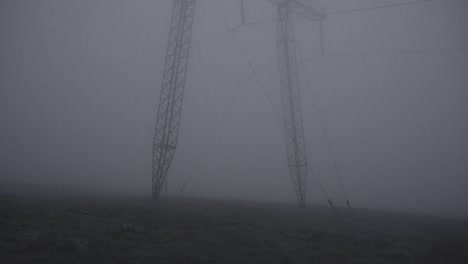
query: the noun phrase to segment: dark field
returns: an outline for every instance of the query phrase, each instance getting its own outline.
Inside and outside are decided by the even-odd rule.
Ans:
[[[338,220],[328,208],[312,208],[301,210],[290,205],[192,199],[162,199],[158,202],[142,198],[111,198],[59,196],[38,197],[19,195],[0,195],[0,263],[194,263],[373,263],[468,263],[468,228],[467,221],[407,215],[376,211],[356,210],[354,219]],[[339,209],[343,216],[348,212],[344,209]]]

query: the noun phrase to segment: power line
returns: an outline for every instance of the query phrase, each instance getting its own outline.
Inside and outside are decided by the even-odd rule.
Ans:
[[[228,112],[231,107],[233,102],[234,96],[233,96],[229,103],[224,110],[222,115],[218,123],[213,129],[204,147],[201,151],[199,155],[199,157],[203,156],[204,153],[208,150],[209,146],[213,139],[217,131],[222,125],[222,124],[226,117]],[[183,185],[178,195],[178,197],[180,197],[185,189],[188,183],[194,174],[200,163],[200,159],[199,161],[195,163],[190,171],[190,173]]]
[[[404,50],[391,51],[375,52],[368,52],[346,53],[333,53],[325,54],[322,56],[318,56],[313,58],[305,59],[305,61],[314,61],[327,58],[340,57],[363,56],[370,56],[374,55],[379,56],[390,55],[394,55],[417,54],[430,53],[453,52],[467,52],[468,48],[441,48],[437,49],[426,49]]]
[[[402,3],[386,5],[373,7],[364,8],[349,10],[339,11],[333,12],[329,12],[325,14],[327,15],[334,15],[348,13],[365,11],[372,10],[388,8],[395,7],[410,5],[418,4],[426,2],[430,2],[433,0],[421,0],[417,1],[405,3]]]
[[[328,195],[320,181],[317,175],[311,166],[309,162],[307,162],[307,166],[316,181],[317,184],[325,197],[327,201],[327,202],[336,216],[339,217],[339,215],[331,199]]]
[[[36,42],[37,38],[43,37],[44,35],[48,35],[53,33],[61,29],[83,14],[94,6],[99,0],[93,0],[93,1],[84,6],[72,14],[64,20],[63,20],[48,30],[46,32],[39,35],[37,37],[35,40],[31,40],[28,44],[23,46],[19,51],[19,55],[25,49],[26,49],[28,45],[38,43]]]
[[[225,108],[220,119],[217,124],[213,129],[205,145],[198,156],[199,157],[203,156],[204,153],[208,150],[209,146],[213,139],[217,131],[222,125],[222,124],[226,117],[228,112],[231,107],[234,100],[234,98],[236,94],[234,94],[229,102]],[[183,185],[178,195],[178,197],[180,197],[185,189],[188,183],[194,174],[199,165],[201,161],[199,158],[198,162],[197,162],[193,165],[189,175]],[[238,92],[238,89],[234,90]]]
[[[200,153],[199,156],[203,156],[203,155],[207,150],[214,136],[217,131],[221,126],[223,122],[226,117],[228,112],[231,107],[235,97],[237,95],[237,91],[239,91],[239,89],[235,89],[235,92],[224,110],[220,120],[218,121],[218,125],[215,126],[206,143],[204,147]],[[192,166],[191,173],[190,173],[179,192],[178,197],[180,197],[185,189],[188,183],[194,174],[195,171],[198,167],[201,161],[201,159]],[[263,41],[260,41],[251,60],[255,60],[254,59],[259,52]],[[266,28],[264,38],[268,35],[268,29],[270,28]],[[247,80],[249,79],[244,79]]]
[[[310,93],[311,93],[314,106],[320,121],[323,133],[326,139],[327,144],[332,160],[335,169],[340,183],[341,189],[343,193],[346,200],[346,203],[352,213],[353,211],[349,198],[349,197],[346,191],[342,177],[341,171],[340,171],[336,157],[332,147],[330,138],[327,131],[324,120],[317,102],[316,99],[315,95],[313,91],[311,82],[303,59],[302,56],[299,56],[301,61],[302,67],[306,76]]]
[[[266,21],[261,21],[249,23],[247,23],[244,25],[240,25],[233,28],[231,28],[215,35],[211,37],[206,38],[203,40],[199,42],[193,44],[192,47],[203,45],[213,40],[217,39],[226,35],[230,33],[231,32],[242,32],[250,30],[256,25],[267,23],[274,22],[274,20],[264,20]]]
[[[258,74],[251,62],[248,58],[238,39],[232,31],[228,31],[237,46],[239,49],[243,57],[246,61],[256,80],[258,84],[261,88],[262,89],[273,108],[276,113],[281,120],[282,120],[281,114],[277,108],[274,104],[271,97],[260,79]],[[229,29],[230,27],[227,21],[215,0],[211,0],[217,10],[226,28]]]
[[[53,28],[52,28],[47,32],[50,33],[60,29],[75,19],[95,5],[99,0],[94,0],[92,1],[74,13],[69,17],[58,24]]]
[[[380,6],[363,8],[349,10],[330,12],[326,12],[323,10],[325,10],[323,6],[320,1],[318,1],[320,9],[324,11],[325,16],[326,15],[335,15],[349,13],[355,12],[359,12],[371,10],[382,9],[396,7],[410,5],[419,4],[427,2],[431,2],[434,0],[420,0],[412,2],[404,3],[393,4]],[[248,23],[245,25],[255,25],[265,23],[278,21],[275,19],[270,19],[268,20],[262,20],[254,22]],[[303,17],[294,17],[290,19],[292,19],[296,20],[297,19],[303,19]]]

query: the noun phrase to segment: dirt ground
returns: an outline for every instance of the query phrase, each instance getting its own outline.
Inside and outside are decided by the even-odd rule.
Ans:
[[[338,218],[327,208],[314,207],[302,210],[290,205],[195,199],[175,199],[167,198],[156,201],[147,198],[125,197],[97,197],[63,196],[47,197],[16,195],[0,195],[0,263],[185,263],[280,263],[367,263],[371,264],[388,263],[468,263],[468,221],[408,215],[356,209],[354,218]],[[347,215],[347,210],[341,208],[340,215]]]

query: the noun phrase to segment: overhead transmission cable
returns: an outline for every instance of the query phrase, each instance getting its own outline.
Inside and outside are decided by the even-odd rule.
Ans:
[[[61,29],[80,16],[93,7],[99,0],[93,0],[75,12],[73,13],[65,19],[61,21],[57,24],[45,32],[37,36],[37,38],[43,37],[42,36],[51,34]],[[20,48],[19,53],[20,53],[25,49],[27,45],[36,43],[36,41],[32,40],[29,43]]]
[[[325,15],[336,15],[348,13],[365,11],[372,10],[389,8],[403,6],[409,5],[420,4],[435,1],[433,0],[419,0],[417,1],[409,2],[405,3],[401,3],[386,5],[371,7],[356,9],[340,11],[330,12],[324,12]],[[276,22],[278,20],[276,19],[267,19],[265,20],[261,20],[247,23],[244,25],[240,25],[235,28],[240,28],[244,26],[250,25],[254,26],[260,24],[272,22]],[[298,19],[303,19],[303,17],[298,16],[300,17],[292,17],[291,19],[295,20]],[[319,5],[322,10],[324,10],[323,6],[319,1]]]
[[[221,126],[227,115],[229,110],[231,107],[234,101],[235,96],[236,96],[239,89],[235,89],[235,93],[232,96],[229,102],[224,110],[220,120],[219,120],[217,125],[215,126],[210,135],[205,145],[202,150],[198,156],[198,157],[202,157],[205,152],[207,151],[209,146],[212,141],[214,136],[217,131]],[[199,166],[201,159],[197,160],[192,167],[191,172],[187,178],[179,192],[178,197],[180,197],[186,188],[187,185],[190,180]],[[253,61],[260,50],[262,46],[263,41],[268,35],[268,30],[271,28],[267,28],[265,31],[264,35],[260,42],[259,42],[257,47],[252,58],[251,57],[250,61]]]
[[[323,186],[317,175],[312,167],[308,161],[306,161],[307,165],[308,168],[315,180],[319,188],[323,194],[327,202],[336,216],[340,216],[339,215],[331,199],[326,191]]]
[[[251,62],[248,58],[246,52],[245,52],[236,36],[232,31],[228,31],[235,43],[239,49],[243,57],[246,61],[258,84],[261,88],[262,89],[273,108],[276,113],[281,120],[282,120],[282,116],[281,116],[280,112],[274,104],[271,97],[260,79],[258,74]],[[217,0],[212,0],[212,4],[213,3],[223,22],[226,28],[229,29],[230,27],[224,15],[218,5],[216,1]]]
[[[66,25],[72,21],[79,16],[87,11],[96,4],[99,0],[94,0],[92,1],[91,1],[76,12],[66,19],[62,21],[53,28],[50,29],[48,33],[51,33],[62,28],[62,27]]]
[[[334,15],[348,13],[366,11],[371,10],[382,9],[387,8],[404,6],[418,4],[434,1],[432,0],[419,0],[417,1],[409,2],[392,4],[379,6],[365,8],[361,8],[357,9],[340,11],[330,12],[326,13],[326,15]]]
[[[299,56],[301,63],[301,65],[305,74],[309,90],[311,94],[312,99],[315,110],[319,118],[321,125],[322,131],[325,137],[330,154],[336,173],[337,177],[339,180],[342,192],[346,201],[346,204],[350,210],[353,215],[353,209],[350,202],[349,197],[346,191],[342,177],[341,171],[338,164],[335,153],[333,149],[329,135],[325,125],[324,119],[320,110],[320,108],[317,102],[315,94],[313,90],[311,81],[306,67],[302,55]]]
[[[352,215],[354,215],[354,212],[350,202],[349,197],[344,186],[344,181],[343,183],[341,172],[339,168],[337,160],[332,147],[330,138],[327,131],[323,117],[316,99],[315,94],[313,90],[311,81],[306,67],[304,61],[300,47],[299,48],[301,65],[304,71],[306,77],[309,90],[311,94],[314,106],[320,121],[323,133],[326,139],[327,144],[337,176],[339,180],[342,192],[345,198],[347,206],[350,210]],[[320,44],[321,56],[325,55],[324,34],[323,25],[323,21],[319,21]],[[323,13],[327,13],[326,12],[320,0],[317,0],[320,8]]]
[[[328,53],[330,54],[324,53],[323,55],[307,59],[305,59],[306,62],[311,61],[315,61],[328,58],[350,57],[355,56],[377,56],[394,55],[417,54],[431,53],[452,52],[467,52],[468,48],[440,48],[438,49],[424,49],[404,50],[376,52],[365,52],[333,53]]]
[[[217,131],[222,125],[222,124],[226,117],[228,112],[231,107],[233,102],[234,97],[233,95],[230,101],[224,110],[220,119],[213,129],[208,139],[200,153],[197,157],[202,157],[208,149],[210,144],[212,141]],[[184,191],[188,183],[194,174],[198,167],[200,162],[200,158],[199,161],[193,164],[192,169],[191,169],[188,177],[187,177],[178,194],[178,197],[180,197]]]
[[[230,33],[231,32],[242,32],[247,31],[253,28],[253,26],[264,23],[270,23],[275,21],[269,20],[267,21],[255,22],[251,23],[247,23],[244,25],[240,25],[229,29],[214,35],[214,36],[206,38],[203,40],[199,42],[192,44],[192,47],[203,45],[213,40],[217,39],[226,35]]]
[[[203,156],[208,149],[216,133],[221,127],[233,103],[236,94],[237,93],[233,94],[229,102],[226,106],[221,116],[221,117],[211,132],[207,141],[197,157],[199,157],[198,161],[196,161],[193,165],[188,177],[187,177],[178,194],[178,197],[180,197],[184,191],[188,183],[198,168],[201,161],[200,157],[204,157]],[[239,90],[237,89],[236,88],[235,92]]]

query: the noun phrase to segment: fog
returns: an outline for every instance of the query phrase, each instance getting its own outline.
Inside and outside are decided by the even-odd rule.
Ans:
[[[468,2],[461,0],[435,0],[422,3],[347,13],[338,13],[343,11],[410,2],[405,0],[322,0],[323,9],[329,14],[322,22],[323,50],[321,46],[319,23],[297,18],[294,23],[299,56],[304,60],[307,73],[300,67],[301,94],[308,159],[328,194],[337,206],[345,206],[345,201],[314,103],[315,97],[351,202],[355,207],[400,210],[413,213],[468,217]],[[170,20],[172,1],[137,0],[60,1],[4,0],[0,2],[0,124],[0,181],[83,186],[101,192],[117,192],[151,196],[152,143]],[[287,167],[283,127],[272,106],[231,36],[211,0],[198,0],[177,152],[169,173],[168,194],[176,195],[189,177],[183,196],[284,202],[295,202],[296,198]],[[234,32],[276,107],[281,107],[276,46],[276,7],[266,0],[245,0],[246,22],[269,21],[240,27]],[[216,0],[232,29],[242,24],[239,1]],[[310,173],[307,182],[307,203],[325,204],[326,200]]]

